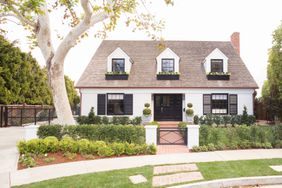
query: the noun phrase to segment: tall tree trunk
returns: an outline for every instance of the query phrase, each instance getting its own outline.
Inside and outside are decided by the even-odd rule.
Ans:
[[[48,73],[48,78],[52,93],[54,107],[55,107],[58,120],[56,123],[63,125],[69,125],[76,124],[72,114],[71,109],[69,102],[65,85],[64,74],[64,59],[66,55],[61,56],[60,51],[55,53],[52,43],[51,37],[51,33],[49,19],[49,14],[45,3],[45,5],[42,8],[45,13],[38,16],[38,21],[35,30],[36,36],[38,43],[38,45],[45,59]]]
[[[62,62],[58,63],[56,62],[51,64],[53,65],[50,70],[49,75],[50,84],[52,92],[54,106],[56,110],[58,121],[57,123],[64,125],[74,125],[75,121],[73,117],[70,105],[68,98],[65,84],[63,67],[63,63]]]

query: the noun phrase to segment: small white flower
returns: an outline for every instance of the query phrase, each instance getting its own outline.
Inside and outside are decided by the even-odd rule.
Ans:
[[[49,155],[47,153],[43,156],[47,157]]]

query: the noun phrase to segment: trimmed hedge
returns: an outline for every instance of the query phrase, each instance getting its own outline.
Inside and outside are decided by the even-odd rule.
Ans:
[[[261,148],[282,148],[282,125],[270,126],[241,126],[221,128],[208,126],[200,126],[200,147],[193,148],[193,151],[208,151],[228,149],[238,149]]]
[[[44,139],[35,139],[27,141],[20,141],[17,146],[20,153],[21,154],[29,155],[32,154],[38,155],[42,154],[59,152],[68,153],[90,154],[103,157],[126,155],[150,154],[156,154],[156,147],[153,145],[140,144],[126,143],[128,142],[120,143],[115,142],[113,143],[107,143],[103,141],[90,141],[86,139],[75,140],[70,137],[65,137],[60,141],[55,137],[51,136]]]
[[[37,134],[40,138],[44,138],[50,136],[54,136],[59,139],[66,135],[71,137],[76,140],[79,139],[86,139],[90,140],[95,141],[115,142],[124,142],[140,144],[145,144],[145,130],[143,126],[123,125],[71,125],[67,126],[53,125],[44,125],[39,127]]]

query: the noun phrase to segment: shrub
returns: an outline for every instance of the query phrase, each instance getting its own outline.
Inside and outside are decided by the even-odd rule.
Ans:
[[[200,146],[208,146],[208,144],[213,144],[218,150],[221,144],[222,148],[226,147],[230,149],[234,149],[263,148],[269,148],[269,144],[266,145],[265,143],[270,143],[274,147],[279,144],[280,140],[275,138],[279,137],[276,133],[282,126],[282,125],[272,126],[246,126],[242,125],[240,126],[223,128],[219,127],[201,126],[200,129]]]
[[[213,123],[213,116],[209,114],[205,116],[205,124],[210,125],[210,127]]]
[[[62,126],[60,125],[41,125],[43,126],[39,126],[37,134],[39,138],[44,138],[50,136],[54,136],[59,139],[61,139],[62,135]]]
[[[198,125],[199,123],[199,116],[197,115],[195,115],[193,119],[194,124]]]
[[[187,127],[188,123],[186,122],[179,122],[178,124],[178,128],[185,129]]]
[[[231,116],[227,115],[226,115],[222,117],[223,124],[226,126],[231,123]]]
[[[108,117],[107,116],[103,116],[101,120],[102,124],[109,124],[109,122],[110,122]]]
[[[151,114],[151,109],[147,108],[146,107],[143,111],[143,115],[146,116],[152,115]]]
[[[70,125],[68,126],[64,126],[62,130],[60,135],[57,137],[58,139],[65,135],[67,135],[73,138],[74,139],[81,139],[83,138],[94,141],[99,140],[109,142],[125,142],[141,144],[145,143],[145,130],[143,126],[123,125]],[[44,130],[50,128],[47,126],[41,126],[41,132],[47,132],[45,133],[49,132]],[[49,134],[44,134],[43,138],[49,136],[56,136],[52,132]]]
[[[137,150],[136,149],[135,144],[131,143],[132,144],[126,143],[125,144],[125,153],[128,155],[136,155],[137,154]]]
[[[141,125],[142,119],[142,117],[140,116],[138,116],[136,117],[131,120],[131,124],[136,125]]]
[[[279,140],[274,143],[275,148],[282,148],[282,140]]]
[[[98,155],[101,157],[108,157],[113,155],[114,153],[114,152],[111,147],[107,146],[102,146],[104,147],[99,147],[98,150]]]
[[[222,123],[222,117],[217,115],[214,115],[212,119],[214,123],[218,126]]]
[[[249,126],[249,124],[247,123],[249,123],[248,119],[248,115],[246,106],[244,106],[243,109],[243,113],[241,121],[241,123]]]
[[[186,111],[186,115],[189,116],[193,116],[194,112],[193,109],[187,109]]]
[[[157,149],[155,145],[152,144],[148,146],[147,149],[146,155],[147,154],[156,154],[157,150]]]
[[[144,106],[145,108],[149,108],[150,106],[150,104],[149,103],[145,103]]]
[[[211,143],[207,145],[208,151],[215,151],[216,150],[216,146],[215,148],[214,144]]]
[[[19,163],[26,167],[30,168],[31,167],[35,167],[37,165],[35,161],[30,154],[22,154],[19,158]]]
[[[224,144],[220,142],[218,142],[216,146],[215,145],[216,150],[224,150],[226,148],[225,144]]]
[[[65,153],[65,152],[76,153],[78,150],[78,146],[76,141],[75,141],[70,137],[64,137],[60,142],[59,146],[61,151]]]
[[[91,151],[90,145],[90,141],[86,139],[82,139],[77,141],[78,152],[82,154],[90,154],[92,150]]]
[[[77,123],[80,124],[88,124],[89,123],[88,118],[88,116],[80,116],[76,118]]]
[[[106,147],[106,143],[103,141],[98,141],[94,142],[90,142],[89,149],[91,154],[93,154],[97,155],[98,153],[98,149],[102,147]]]
[[[37,155],[46,153],[47,152],[47,148],[44,143],[44,140],[42,139],[31,139],[33,140],[25,141],[20,141],[17,146],[20,153],[21,154],[26,154],[30,153],[35,154]]]
[[[193,104],[192,103],[188,103],[187,106],[188,108],[192,108],[193,106]]]
[[[59,142],[57,138],[53,136],[51,136],[44,138],[44,141],[43,141],[46,148],[46,152],[57,152],[59,148]]]
[[[119,156],[125,153],[125,145],[122,143],[113,143],[112,142],[111,147],[114,153],[114,155]]]
[[[62,155],[68,159],[72,160],[76,158],[77,154],[75,153],[73,153],[68,151],[66,152]]]

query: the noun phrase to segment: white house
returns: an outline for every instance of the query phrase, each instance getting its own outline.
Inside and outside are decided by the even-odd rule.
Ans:
[[[242,114],[243,108],[246,105],[249,114],[253,114],[253,93],[258,87],[250,73],[240,57],[240,48],[239,33],[232,33],[231,41],[165,41],[165,49],[160,50],[158,41],[119,41],[107,40],[103,41],[89,64],[82,75],[76,86],[80,90],[81,98],[81,115],[87,115],[93,106],[98,115],[117,116],[131,116],[129,117],[141,116],[145,103],[150,103],[152,111],[152,120],[161,121],[180,121],[185,120],[185,109],[188,103],[192,103],[195,114],[200,116],[206,114]]]

